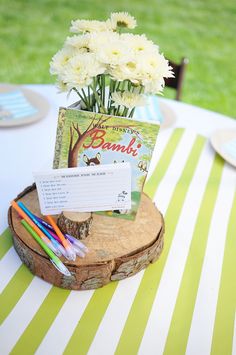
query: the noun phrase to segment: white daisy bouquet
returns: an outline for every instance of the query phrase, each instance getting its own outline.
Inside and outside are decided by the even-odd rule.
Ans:
[[[121,12],[117,13],[112,13],[107,21],[83,20],[72,21],[70,29],[75,35],[67,38],[62,48],[54,55],[50,64],[50,73],[57,76],[57,85],[60,90],[68,92],[75,91],[80,98],[82,109],[89,111],[127,117],[132,117],[135,109],[135,107],[147,104],[147,95],[152,94],[161,93],[165,83],[164,79],[173,76],[169,63],[159,51],[159,47],[150,40],[147,39],[145,35],[140,35],[122,32],[123,29],[132,29],[136,27],[136,20],[127,13]]]

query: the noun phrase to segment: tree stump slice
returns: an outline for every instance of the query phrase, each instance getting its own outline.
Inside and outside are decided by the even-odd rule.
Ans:
[[[72,274],[70,277],[62,275],[51,263],[48,257],[37,243],[23,227],[15,210],[10,207],[8,213],[8,217],[9,225],[13,235],[13,240],[14,246],[22,261],[28,266],[32,273],[38,276],[56,286],[68,289],[78,290],[95,289],[104,285],[113,280],[120,280],[135,274],[159,258],[163,248],[164,221],[161,214],[147,195],[142,194],[140,206],[135,221],[124,220],[112,217],[93,214],[93,221],[90,234],[83,243],[88,247],[89,251],[83,259],[77,257],[75,261],[69,261],[62,257],[61,259]],[[21,200],[35,215],[43,218],[40,212],[38,198],[34,183],[33,185],[25,189],[15,200]]]
[[[92,220],[94,218],[92,217],[92,213],[88,213],[68,212],[62,212],[59,216],[57,220],[57,224],[63,233],[66,233],[71,235],[78,239],[84,240],[89,234],[91,229]]]

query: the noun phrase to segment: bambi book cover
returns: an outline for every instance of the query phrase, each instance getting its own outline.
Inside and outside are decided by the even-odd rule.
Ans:
[[[159,129],[159,123],[152,123],[139,120],[114,116],[71,108],[60,108],[59,113],[53,168],[67,168],[116,163],[129,162],[131,166],[132,175],[131,190],[131,197],[132,201],[131,210],[120,210],[101,212],[103,214],[132,220],[135,218],[138,208],[144,183],[147,175],[149,166]]]

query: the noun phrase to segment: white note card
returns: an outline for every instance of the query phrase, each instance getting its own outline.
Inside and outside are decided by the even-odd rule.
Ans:
[[[99,211],[131,209],[131,168],[129,163],[117,163],[115,164],[100,165],[65,169],[56,169],[45,172],[38,172],[34,174],[39,200],[42,215],[51,215],[58,214],[62,211],[67,211],[88,212]]]

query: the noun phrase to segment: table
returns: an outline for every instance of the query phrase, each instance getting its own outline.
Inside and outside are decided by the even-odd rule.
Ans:
[[[236,128],[236,121],[222,115],[172,100],[160,99],[175,111],[177,118],[175,126],[160,131],[145,189],[165,216],[166,227],[164,252],[158,261],[136,275],[119,282],[114,282],[100,289],[80,292],[59,289],[32,275],[22,263],[13,248],[6,217],[9,201],[33,181],[32,171],[51,166],[56,130],[58,105],[69,105],[64,94],[57,94],[53,85],[27,85],[32,89],[42,94],[49,100],[51,108],[47,117],[32,125],[0,130],[1,156],[1,175],[0,264],[0,354],[31,354],[125,354],[225,354],[236,353],[236,326],[235,317],[236,295],[235,270],[236,224],[236,170],[215,154],[207,139],[215,129]],[[150,114],[156,114],[152,103],[148,110]],[[140,110],[138,114],[148,114]],[[68,101],[73,102],[73,97]]]

